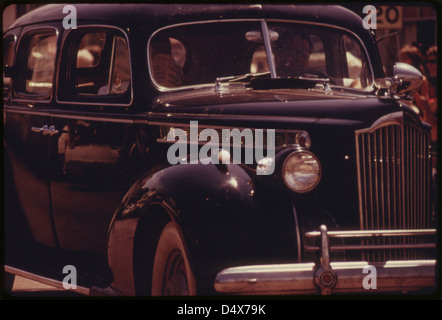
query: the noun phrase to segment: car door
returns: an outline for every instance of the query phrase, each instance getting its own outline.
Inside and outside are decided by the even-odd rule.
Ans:
[[[10,58],[8,51],[8,63],[12,64],[7,70],[9,77],[6,97],[4,91],[4,135],[5,151],[11,172],[6,173],[11,176],[13,185],[5,187],[10,188],[15,187],[17,196],[24,213],[32,235],[37,242],[50,247],[57,247],[57,241],[51,213],[49,188],[50,174],[49,150],[51,131],[51,122],[50,113],[53,94],[53,87],[55,71],[56,50],[59,30],[52,26],[33,27],[29,26],[23,29],[18,41],[17,52],[15,60]],[[18,35],[11,31],[4,39],[5,48],[13,49],[13,44]],[[8,212],[7,215],[13,215],[17,212]]]
[[[112,27],[79,25],[77,29],[70,29],[64,37],[60,66],[59,86],[56,106],[52,112],[53,125],[58,131],[51,142],[53,173],[51,183],[51,195],[55,226],[58,236],[60,248],[70,250],[102,254],[106,252],[106,236],[113,215],[128,188],[127,161],[134,140],[132,120],[125,113],[132,100],[131,85],[131,75],[128,40],[123,31]]]

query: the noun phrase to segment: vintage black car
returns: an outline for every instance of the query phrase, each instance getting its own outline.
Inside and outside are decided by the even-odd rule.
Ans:
[[[407,292],[432,292],[436,284],[436,229],[430,135],[431,127],[420,120],[408,96],[418,88],[423,76],[411,66],[382,59],[375,30],[365,29],[361,16],[343,7],[328,5],[192,5],[117,4],[53,4],[38,9],[19,18],[4,34],[4,80],[5,270],[8,275],[19,275],[91,295],[143,296],[158,295],[309,294]]]

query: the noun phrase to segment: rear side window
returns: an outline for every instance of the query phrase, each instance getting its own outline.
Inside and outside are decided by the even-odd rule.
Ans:
[[[125,37],[120,31],[115,29],[91,28],[81,28],[76,30],[71,30],[67,36],[63,48],[61,69],[59,97],[63,100],[69,99],[91,102],[128,103],[130,96],[131,74],[128,43]]]
[[[16,81],[14,85],[16,91],[18,95],[23,95],[39,97],[46,97],[50,95],[52,90],[55,66],[56,46],[57,37],[55,30],[31,31],[25,34],[20,42],[17,55],[17,60]]]

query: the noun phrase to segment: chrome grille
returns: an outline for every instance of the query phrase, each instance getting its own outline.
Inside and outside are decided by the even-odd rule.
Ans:
[[[359,193],[360,225],[362,230],[397,229],[430,229],[430,175],[431,171],[430,162],[430,140],[429,133],[425,131],[409,116],[400,112],[377,121],[370,129],[356,131],[356,141]],[[387,251],[364,251],[365,259],[371,261],[377,261],[426,258],[426,254],[423,250],[415,249],[403,249]],[[425,241],[421,237],[414,238],[398,237],[387,240],[365,240],[364,244],[371,245],[399,245],[418,244]]]

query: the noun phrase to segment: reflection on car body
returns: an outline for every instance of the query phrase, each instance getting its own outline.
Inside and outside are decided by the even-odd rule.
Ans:
[[[4,99],[6,272],[16,274],[32,274],[35,280],[52,279],[62,282],[64,265],[73,265],[78,271],[78,286],[91,295],[164,295],[366,293],[361,277],[367,264],[377,269],[377,292],[433,291],[435,284],[435,221],[431,171],[430,126],[421,121],[406,98],[419,84],[422,74],[408,65],[396,64],[395,77],[386,74],[373,32],[363,28],[362,19],[350,11],[339,6],[243,5],[205,5],[101,4],[77,4],[77,29],[63,29],[63,4],[45,6],[18,19],[4,34]],[[198,160],[173,162],[167,157],[180,132],[189,147],[183,157]],[[221,143],[223,129],[243,135],[228,140],[226,151],[212,147]],[[219,162],[194,157],[202,150]],[[272,145],[276,152],[259,152],[261,147],[269,151]],[[250,151],[252,163],[243,161]]]

